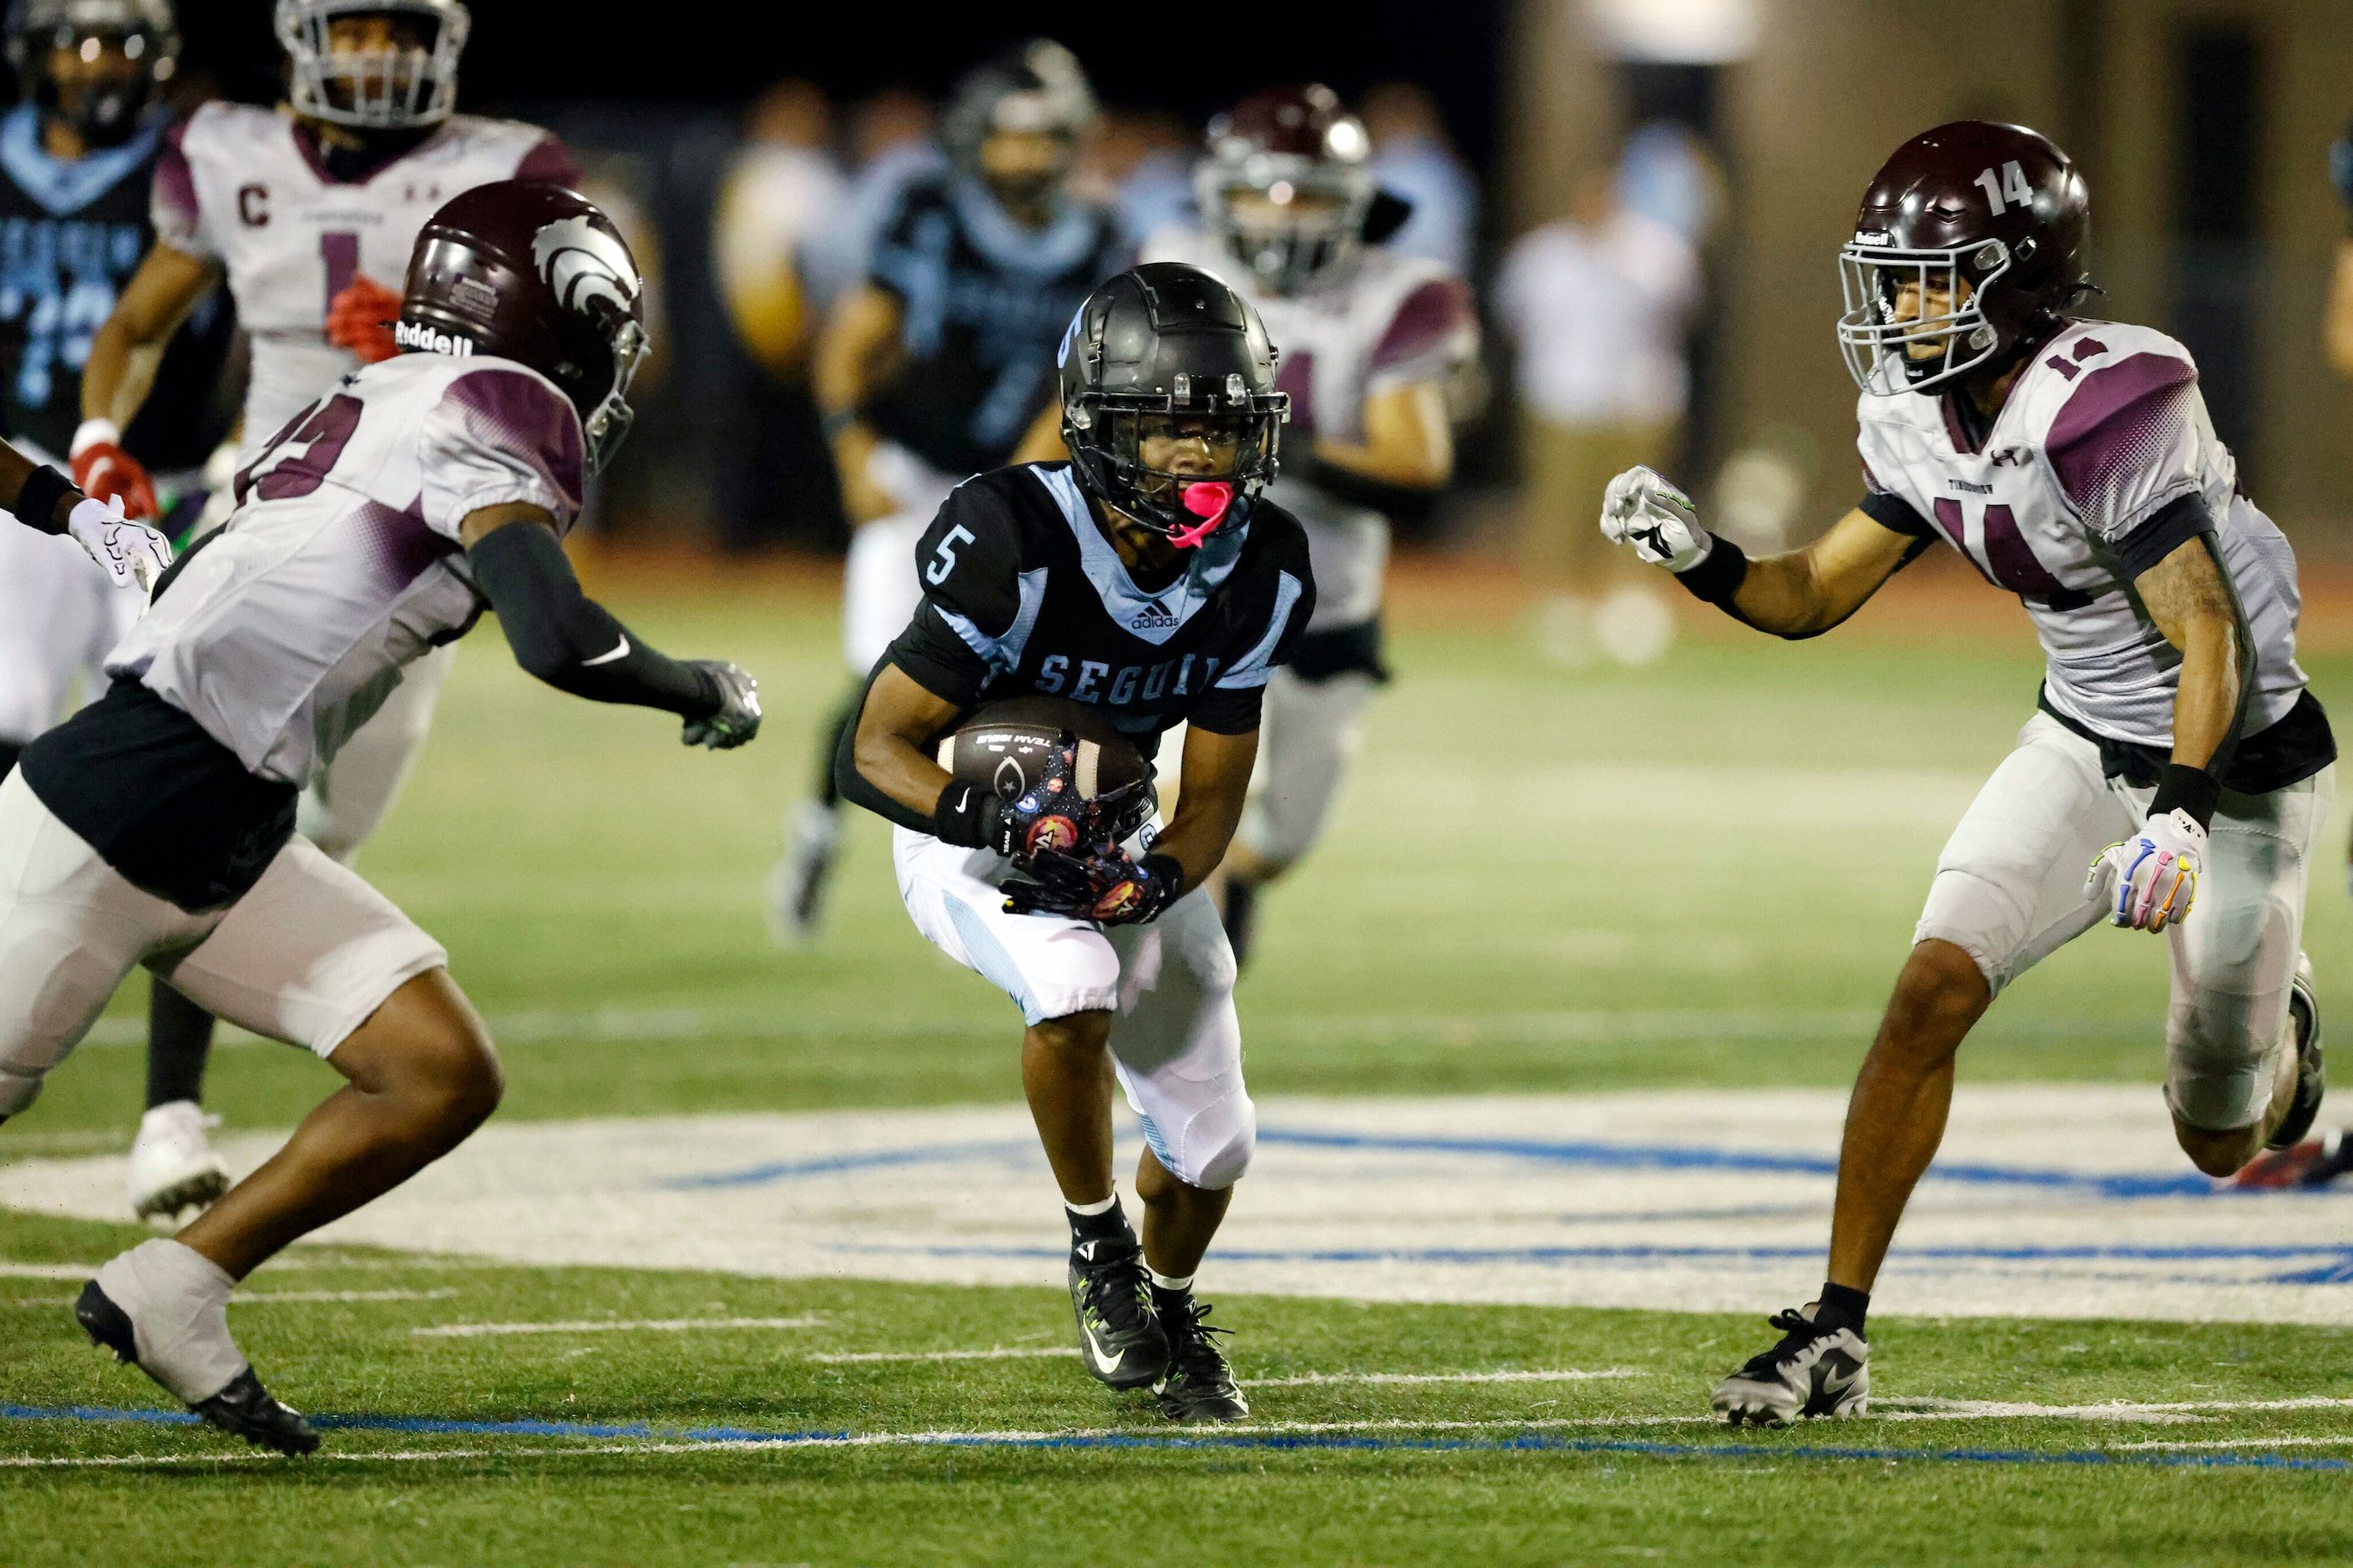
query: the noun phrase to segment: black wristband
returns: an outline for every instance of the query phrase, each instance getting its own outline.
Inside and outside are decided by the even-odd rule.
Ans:
[[[2220,778],[2204,769],[2170,762],[2162,768],[2149,810],[2150,816],[2158,816],[2176,809],[2188,813],[2202,829],[2210,827],[2223,786]]]
[[[46,533],[62,534],[66,526],[56,518],[58,504],[68,494],[81,495],[70,479],[53,467],[37,467],[21,487],[13,511],[21,523]]]
[[[1735,595],[1745,579],[1748,564],[1747,558],[1736,543],[1719,535],[1711,535],[1715,542],[1706,558],[1688,570],[1674,574],[1676,581],[1695,597],[1730,612]]]
[[[1160,852],[1147,853],[1138,863],[1139,867],[1165,879],[1170,889],[1171,901],[1187,891],[1187,880],[1185,867],[1174,856]]]
[[[987,848],[995,846],[995,831],[1000,816],[1000,802],[991,790],[965,781],[951,780],[937,798],[933,814],[933,833],[944,843],[958,847]]]

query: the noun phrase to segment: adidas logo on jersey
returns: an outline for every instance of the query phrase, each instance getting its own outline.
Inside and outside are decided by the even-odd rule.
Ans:
[[[1176,626],[1179,623],[1174,612],[1165,605],[1156,603],[1149,605],[1128,623],[1130,630],[1168,629]]]
[[[471,339],[441,331],[428,325],[400,321],[394,324],[394,340],[399,347],[458,357],[471,356],[476,351],[476,345]]]

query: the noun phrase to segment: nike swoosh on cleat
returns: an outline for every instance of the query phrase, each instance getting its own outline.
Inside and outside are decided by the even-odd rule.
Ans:
[[[624,634],[615,648],[604,655],[582,660],[582,668],[600,666],[617,661],[628,656],[631,650],[631,645]]]
[[[1124,1361],[1124,1352],[1106,1359],[1090,1328],[1082,1323],[1082,1338],[1086,1344],[1090,1358],[1099,1373],[1108,1375],[1120,1370]]]

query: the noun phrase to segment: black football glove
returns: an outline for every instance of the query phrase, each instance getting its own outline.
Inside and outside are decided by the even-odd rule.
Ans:
[[[1031,879],[1008,882],[1004,910],[1012,914],[1043,914],[1088,921],[1105,926],[1149,923],[1176,900],[1182,889],[1183,868],[1172,856],[1154,854],[1135,862],[1117,847],[1104,847],[1080,856],[1049,848],[1036,853],[1027,869]]]
[[[956,780],[944,789],[934,808],[935,836],[951,846],[991,849],[1027,871],[1040,852],[1072,850],[1094,837],[1099,809],[1079,795],[1076,784],[1077,738],[1066,732],[1048,758],[1041,777],[1016,800],[999,800],[987,786]]]
[[[754,677],[730,662],[707,660],[681,661],[708,677],[716,688],[720,704],[717,711],[702,719],[685,721],[681,737],[683,744],[718,750],[732,749],[752,741],[760,727],[762,713]]]

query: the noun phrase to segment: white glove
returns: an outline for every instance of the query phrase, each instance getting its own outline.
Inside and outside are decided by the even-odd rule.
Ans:
[[[103,502],[87,499],[76,504],[69,515],[68,532],[110,575],[118,588],[136,587],[148,594],[174,559],[166,536],[142,524],[126,521],[123,499],[118,495]]]
[[[2148,818],[2138,835],[2108,847],[2092,863],[2085,885],[2085,895],[2106,903],[2110,924],[2158,932],[2184,920],[2191,910],[2208,834],[2187,812],[2177,809]]]
[[[1679,574],[1704,562],[1714,547],[1715,536],[1699,523],[1694,504],[1684,493],[1650,468],[1638,466],[1617,476],[1607,488],[1600,521],[1601,531],[1613,543],[1630,546],[1642,560]]]

